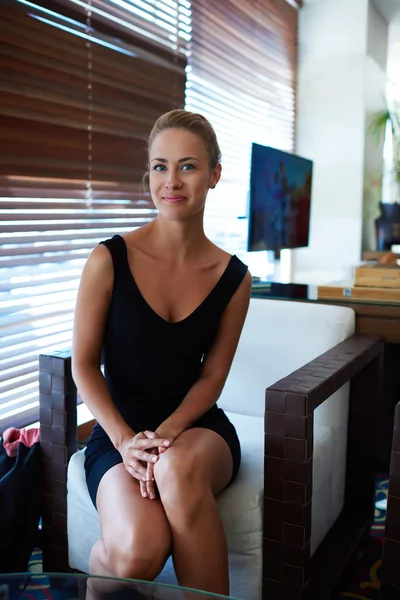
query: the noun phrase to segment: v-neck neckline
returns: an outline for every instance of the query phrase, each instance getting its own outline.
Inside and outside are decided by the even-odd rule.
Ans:
[[[116,236],[122,240],[125,252],[125,261],[127,270],[130,276],[130,278],[136,289],[142,301],[147,307],[150,312],[157,318],[164,323],[168,325],[177,325],[185,323],[187,321],[197,313],[215,292],[225,278],[236,256],[237,255],[231,255],[229,262],[221,275],[213,287],[200,304],[188,315],[184,318],[178,321],[169,321],[163,317],[153,309],[142,293],[129,266],[128,255],[128,249],[125,240],[121,235]]]

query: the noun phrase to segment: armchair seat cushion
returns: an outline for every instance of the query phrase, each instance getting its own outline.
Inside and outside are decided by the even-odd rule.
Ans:
[[[242,465],[236,480],[218,497],[218,505],[226,534],[229,553],[233,555],[251,555],[262,550],[262,520],[264,460],[264,418],[234,413],[226,413],[237,429],[242,449]],[[86,484],[84,466],[84,449],[72,456],[68,468],[67,518],[69,546],[69,563],[71,567],[84,572],[89,571],[89,556],[91,548],[100,535],[98,514],[91,501]],[[331,479],[324,474],[332,473],[333,455],[333,436],[331,428],[316,424],[314,434],[314,476],[313,505],[312,550],[316,548],[336,518],[329,509],[331,495]]]

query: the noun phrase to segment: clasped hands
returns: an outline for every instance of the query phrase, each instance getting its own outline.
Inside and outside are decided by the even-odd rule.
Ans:
[[[163,437],[157,432],[147,430],[137,434],[123,445],[120,452],[126,469],[130,475],[139,481],[141,494],[145,498],[156,499],[154,475],[154,465],[158,460],[161,454],[167,450],[174,440],[175,436],[163,434]]]

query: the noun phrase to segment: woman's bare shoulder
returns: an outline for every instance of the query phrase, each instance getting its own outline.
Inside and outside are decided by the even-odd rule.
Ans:
[[[86,264],[92,269],[112,267],[112,258],[111,254],[109,250],[105,244],[98,244],[91,252],[89,256]]]
[[[84,267],[82,274],[82,279],[93,283],[100,286],[102,289],[107,288],[112,288],[114,278],[112,257],[110,252],[104,244],[98,244],[91,252]]]
[[[252,287],[253,283],[252,276],[249,270],[247,270],[241,284],[238,288],[242,288],[242,291],[245,296],[251,294]]]

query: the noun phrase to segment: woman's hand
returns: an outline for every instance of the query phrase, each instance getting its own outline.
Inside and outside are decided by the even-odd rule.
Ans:
[[[146,481],[140,481],[140,488],[142,496],[146,498],[147,497],[151,499],[156,499],[156,490],[154,474],[154,462],[147,462],[146,477]],[[163,448],[155,448],[150,451],[151,454],[157,456]]]
[[[156,433],[151,431],[145,431],[137,434],[132,438],[123,443],[120,450],[124,465],[127,471],[135,478],[141,482],[147,482],[147,477],[146,468],[147,464],[154,464],[159,458],[156,451],[153,455],[151,451],[161,448],[165,448],[169,446],[169,440],[162,438]]]
[[[155,433],[161,438],[169,442],[167,445],[161,446],[158,449],[159,455],[166,451],[179,436],[181,432],[176,432],[178,431],[173,430],[169,427],[167,422],[164,422],[157,428]]]
[[[156,487],[154,477],[154,462],[151,461],[147,462],[146,482],[141,481],[140,484],[142,496],[152,499],[156,499]],[[168,448],[178,436],[175,432],[171,432],[166,425],[162,425],[156,430],[155,435],[160,437],[160,438],[169,442],[169,444],[160,446],[150,451],[150,453],[159,456],[168,449]]]

